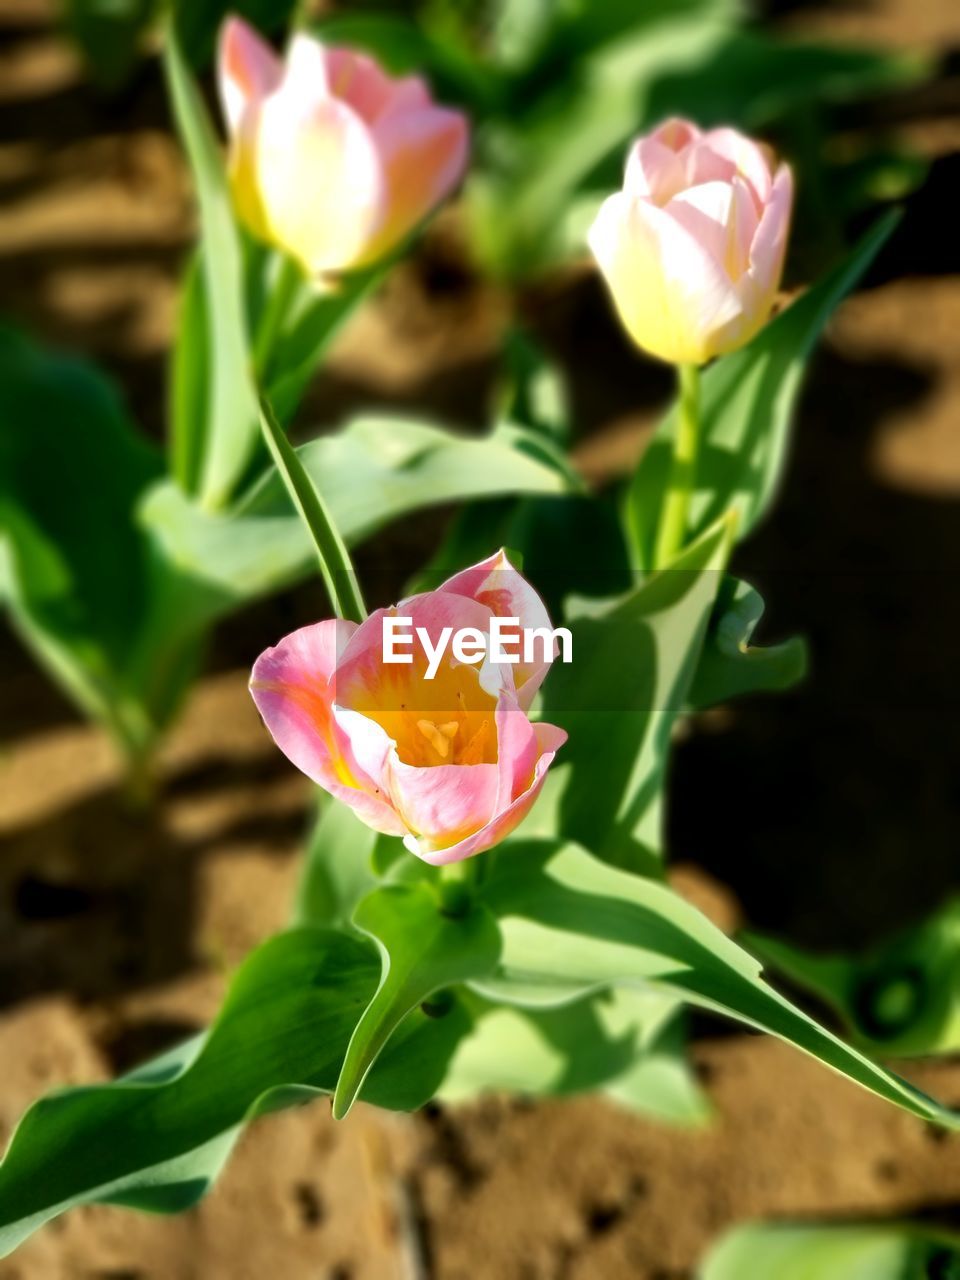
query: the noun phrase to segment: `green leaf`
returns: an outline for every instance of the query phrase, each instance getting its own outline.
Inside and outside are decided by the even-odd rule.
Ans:
[[[340,1120],[348,1113],[370,1069],[398,1025],[413,1010],[440,989],[489,972],[498,960],[500,941],[496,923],[483,906],[472,904],[454,916],[445,911],[435,889],[424,883],[413,885],[388,885],[373,891],[358,904],[352,924],[376,942],[383,966],[380,985],[357,1024],[350,1041],[334,1095],[333,1115]]]
[[[685,1017],[678,1010],[679,1002],[662,994],[631,988],[614,990],[610,999],[601,1005],[605,1024],[612,1030],[625,1021],[641,1028],[639,1050],[625,1071],[606,1084],[604,1092],[622,1106],[645,1116],[683,1127],[703,1126],[712,1118],[713,1108],[697,1079],[689,1058]]]
[[[102,721],[129,752],[141,751],[152,734],[151,714],[126,674],[149,594],[149,548],[132,523],[135,503],[161,470],[158,455],[131,423],[113,387],[95,369],[79,360],[45,352],[11,330],[0,330],[0,595],[20,636],[84,713]]]
[[[367,615],[359,584],[347,547],[323,497],[266,400],[261,400],[260,422],[263,435],[276,469],[304,527],[312,540],[330,602],[337,617],[361,624]]]
[[[360,821],[349,807],[318,792],[319,814],[305,851],[294,907],[294,923],[347,927],[360,900],[377,885],[371,862],[378,834]]]
[[[159,1212],[181,1211],[199,1199],[218,1175],[244,1125],[256,1116],[333,1091],[351,1030],[376,989],[379,966],[373,948],[361,938],[310,927],[283,934],[267,942],[245,962],[211,1031],[129,1077],[110,1084],[68,1089],[43,1098],[24,1115],[0,1167],[0,1254],[8,1253],[37,1227],[69,1208],[85,1203],[106,1203]],[[437,1088],[457,1042],[470,1027],[469,1016],[453,998],[443,1014],[414,1011],[397,1032],[369,1076],[362,1096],[383,1108],[410,1109],[423,1104]]]
[[[606,986],[631,986],[659,991],[732,1018],[790,1043],[863,1087],[919,1117],[953,1129],[960,1129],[960,1116],[846,1044],[774,990],[763,979],[760,964],[666,886],[613,868],[575,846],[559,847],[548,842],[514,843],[509,846],[509,856],[498,856],[483,889],[483,899],[499,919],[503,943],[500,965],[493,978],[471,982],[481,995],[494,999],[510,983],[568,992],[577,983],[584,994]]]
[[[949,1280],[960,1275],[960,1238],[910,1224],[827,1225],[752,1224],[734,1228],[710,1253],[698,1274],[699,1280],[742,1280],[746,1277],[769,1277],[778,1280]]]
[[[957,998],[956,976],[960,968],[960,899],[954,899],[921,924],[907,929],[861,955],[809,953],[786,942],[751,932],[745,935],[748,945],[765,963],[801,988],[812,993],[839,1014],[854,1042],[879,1052],[904,1057],[957,1051],[960,1047],[960,1002]]]
[[[807,357],[836,305],[864,273],[899,220],[895,211],[877,221],[845,261],[771,322],[745,348],[721,358],[702,377],[700,442],[696,487],[691,503],[691,532],[694,537],[731,508],[739,514],[738,539],[746,537],[771,506],[785,466],[791,420]],[[669,472],[677,410],[662,423],[642,459],[627,494],[626,521],[637,566],[652,565],[661,505]]]
[[[208,320],[202,264],[196,255],[190,262],[183,279],[175,344],[173,349],[170,374],[171,382],[169,444],[169,470],[183,491],[191,496],[197,493],[200,485],[208,403],[210,362]]]
[[[193,430],[202,431],[202,443],[189,447],[182,443],[176,445],[178,455],[197,453],[202,459],[200,494],[204,505],[215,509],[228,502],[252,460],[258,441],[258,402],[250,371],[249,346],[246,324],[243,254],[218,143],[196,86],[186,66],[173,31],[169,29],[165,45],[165,67],[176,120],[192,168],[199,201],[202,237],[200,255],[208,338],[205,346],[211,366],[207,403],[189,417]],[[190,299],[191,323],[197,323],[198,297]],[[199,379],[190,377],[191,390],[199,390]],[[177,404],[178,421],[184,410]]]
[[[697,710],[723,703],[746,693],[785,690],[804,677],[807,663],[806,643],[797,636],[776,645],[763,648],[750,645],[752,634],[764,611],[764,603],[758,592],[746,582],[727,576],[720,588],[689,694],[689,701]]]
[[[611,1032],[601,1015],[600,1002],[593,998],[575,1000],[557,1008],[533,1009],[501,1005],[474,995],[469,1003],[474,1022],[472,1030],[458,1045],[438,1095],[441,1100],[453,1103],[466,1101],[487,1093],[508,1091],[533,1096],[558,1096],[598,1088],[627,1071],[637,1060],[638,1034],[633,1024]]]
[[[399,419],[365,418],[355,420],[346,429],[303,446],[296,451],[329,507],[334,522],[348,544],[355,544],[398,516],[424,507],[503,492],[563,493],[571,483],[542,442],[521,431],[498,430],[484,439],[463,438],[435,427]],[[243,503],[228,514],[206,513],[186,499],[175,484],[160,484],[145,498],[140,517],[155,539],[161,556],[194,581],[196,592],[190,606],[192,627],[200,630],[236,606],[286,586],[310,573],[314,564],[312,543],[293,512],[279,477],[271,470]]]
[[[571,775],[562,802],[562,833],[594,849],[601,857],[644,873],[657,874],[661,845],[662,788],[671,731],[687,700],[707,625],[731,546],[731,524],[722,520],[683,553],[668,570],[652,575],[621,601],[579,604],[580,613],[568,615],[576,661],[568,665],[555,664],[544,687],[544,719],[564,727],[570,735],[562,755]]]

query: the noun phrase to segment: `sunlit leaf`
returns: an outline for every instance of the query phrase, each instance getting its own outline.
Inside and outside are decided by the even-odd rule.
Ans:
[[[511,844],[508,857],[498,857],[484,888],[484,900],[499,919],[503,942],[500,965],[494,977],[472,983],[486,998],[497,999],[500,989],[513,983],[568,991],[579,983],[584,993],[607,986],[631,986],[663,992],[779,1037],[874,1093],[917,1116],[952,1129],[960,1129],[960,1115],[932,1099],[847,1044],[788,1001],[764,980],[760,963],[720,931],[696,909],[661,883],[615,869],[577,847],[535,841],[524,847]]]
[[[919,1225],[874,1223],[861,1225],[794,1225],[786,1223],[746,1225],[734,1229],[712,1250],[697,1274],[700,1280],[743,1280],[747,1277],[769,1277],[778,1280],[950,1280],[960,1274],[960,1239]]]
[[[188,313],[192,325],[199,322],[198,308],[203,304],[209,333],[206,343],[211,376],[205,382],[208,397],[201,413],[184,419],[184,428],[203,433],[201,446],[176,445],[178,454],[202,456],[199,491],[205,505],[215,509],[228,501],[249,466],[259,440],[258,402],[250,371],[242,250],[219,146],[197,88],[185,63],[172,29],[165,42],[165,65],[175,116],[191,164],[199,201],[201,225],[200,269],[203,276],[203,290],[188,295]],[[192,390],[200,389],[200,379],[192,375],[188,380]],[[178,398],[178,415],[185,412]]]
[[[720,520],[666,570],[646,579],[624,598],[610,602],[582,602],[566,618],[572,633],[574,661],[567,665],[555,663],[544,687],[544,719],[566,728],[570,736],[562,755],[571,772],[561,807],[563,832],[614,863],[655,875],[661,848],[662,785],[671,730],[685,706],[713,605],[731,547],[731,524]]]
[[[64,1090],[40,1100],[23,1117],[0,1167],[0,1254],[5,1254],[46,1221],[81,1203],[106,1203],[159,1212],[177,1212],[198,1201],[217,1177],[244,1125],[256,1116],[333,1091],[352,1029],[376,989],[380,967],[373,947],[361,937],[307,927],[275,937],[252,955],[237,974],[222,1012],[208,1035],[115,1083]],[[395,1035],[370,1074],[362,1096],[384,1108],[411,1109],[424,1103],[437,1088],[456,1044],[471,1022],[453,997],[442,1014],[414,1011]]]
[[[500,941],[496,923],[484,907],[472,903],[453,913],[445,908],[434,887],[423,885],[388,885],[373,891],[358,904],[353,917],[353,925],[376,942],[381,957],[382,973],[379,987],[354,1028],[337,1084],[333,1104],[334,1117],[341,1118],[350,1110],[368,1072],[397,1026],[411,1011],[441,989],[491,971],[499,955]]]

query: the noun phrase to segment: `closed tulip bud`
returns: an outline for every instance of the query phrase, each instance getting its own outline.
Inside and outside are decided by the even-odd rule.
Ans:
[[[589,233],[589,245],[605,277],[623,323],[637,345],[653,355],[675,364],[700,364],[745,344],[768,320],[782,274],[793,196],[792,172],[785,163],[773,169],[768,150],[730,127],[703,131],[685,120],[670,120],[634,143],[628,159],[623,189],[605,200]]]
[[[272,738],[292,762],[327,792],[348,805],[365,824],[380,832],[403,837],[408,850],[435,866],[462,860],[503,841],[531,809],[565,733],[553,725],[531,722],[527,711],[556,654],[548,617],[540,598],[501,552],[451,578],[442,586],[371,614],[362,624],[329,619],[298,630],[264,652],[254,665],[249,687]],[[492,662],[481,646],[475,661],[459,659],[450,635],[467,630],[490,636],[492,619],[518,620],[517,635],[537,632],[547,637],[531,661]],[[384,638],[394,620],[410,622],[404,657],[385,661]]]
[[[418,76],[392,78],[369,55],[326,45],[302,33],[294,36],[284,61],[243,21],[233,16],[223,25],[219,53],[219,87],[230,139],[229,169],[236,210],[255,236],[284,250],[311,275],[338,273],[370,264],[386,254],[451,192],[462,176],[467,158],[468,126],[462,113],[435,105],[425,82]]]

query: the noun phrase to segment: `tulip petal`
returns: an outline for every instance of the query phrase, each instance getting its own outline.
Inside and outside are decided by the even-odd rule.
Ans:
[[[534,725],[542,752],[536,763],[530,785],[488,824],[473,834],[452,845],[434,850],[426,849],[412,836],[405,836],[404,845],[408,850],[432,865],[443,865],[462,860],[492,848],[512,832],[528,814],[540,792],[548,770],[553,761],[556,751],[566,739],[566,734],[555,726],[542,724]]]
[[[376,785],[357,759],[348,737],[339,729],[332,707],[334,680],[337,662],[357,624],[336,620],[328,620],[298,630],[261,654],[255,663],[250,682],[252,696],[267,727],[279,748],[297,768],[334,796],[348,803],[368,825],[389,834],[400,834],[405,830],[388,804],[376,796]]]
[[[342,271],[358,265],[375,226],[381,221],[385,187],[379,157],[368,127],[350,107],[331,98],[308,99],[304,94],[292,95],[284,88],[267,98],[260,110],[255,135],[256,179],[271,240],[285,248],[311,273]]]
[[[664,204],[682,189],[686,182],[686,171],[682,160],[676,151],[663,143],[655,135],[636,140],[629,154],[624,179],[624,190],[628,195],[647,198],[658,204]]]
[[[486,827],[495,815],[498,789],[498,770],[496,764],[458,765],[439,765],[427,768],[410,766],[394,757],[390,766],[392,800],[408,832],[416,838],[419,848],[430,851],[455,845]]]
[[[770,197],[762,215],[751,246],[750,255],[751,268],[767,282],[772,280],[774,289],[779,286],[789,233],[793,196],[793,176],[789,166],[783,163],[778,169],[772,185]]]
[[[505,551],[501,549],[491,557],[452,576],[439,587],[439,591],[467,597],[482,604],[498,617],[517,617],[522,632],[541,631],[552,632],[549,616],[540,596],[509,561]],[[513,677],[521,707],[527,710],[557,655],[558,644],[554,639],[549,649],[550,656],[529,663],[519,662],[512,667]],[[536,637],[536,652],[543,654],[543,643]]]
[[[374,127],[376,144],[383,167],[386,193],[382,208],[382,217],[364,255],[364,261],[374,261],[413,229],[459,182],[466,166],[468,147],[468,131],[465,118],[458,112],[433,105],[407,111],[387,111]]]
[[[279,86],[283,76],[283,65],[269,44],[261,38],[255,29],[238,17],[231,16],[224,22],[220,36],[217,64],[218,87],[224,114],[230,132],[235,134],[247,104],[261,100]]]
[[[679,153],[694,144],[702,137],[702,133],[698,126],[692,122],[680,117],[671,117],[664,121],[646,136],[673,151]]]
[[[736,176],[730,182],[712,181],[685,190],[670,201],[665,210],[685,227],[712,256],[734,284],[749,266],[750,251],[759,221],[753,199],[745,181]]]
[[[430,94],[425,82],[418,76],[395,78],[387,74],[372,57],[345,48],[329,48],[326,53],[327,86],[330,94],[350,106],[370,127],[397,111],[430,106]]]
[[[719,127],[704,133],[693,151],[690,181],[694,184],[716,178],[730,180],[737,172],[748,182],[759,211],[770,197],[772,181],[767,148],[731,127]]]
[[[736,319],[743,307],[726,273],[710,252],[677,218],[648,201],[618,193],[605,200],[589,233],[589,244],[607,280],[622,320],[636,343],[654,355],[673,363],[702,363],[715,354],[711,342],[714,332]]]

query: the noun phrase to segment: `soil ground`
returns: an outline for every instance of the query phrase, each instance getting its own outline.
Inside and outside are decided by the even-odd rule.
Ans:
[[[889,123],[929,155],[934,168],[867,290],[845,305],[814,365],[800,413],[793,466],[776,515],[742,553],[740,567],[768,599],[766,638],[805,631],[813,649],[812,679],[790,696],[747,703],[703,721],[677,752],[670,825],[678,886],[728,925],[741,920],[814,945],[855,945],[924,914],[957,887],[960,684],[955,661],[960,535],[960,264],[942,205],[956,191],[960,96],[946,73],[929,92],[889,108]],[[52,1223],[0,1267],[0,1280],[261,1280],[384,1280],[421,1274],[440,1280],[686,1280],[713,1238],[743,1218],[923,1217],[960,1227],[960,1138],[939,1136],[778,1044],[711,1025],[700,1028],[693,1054],[717,1109],[715,1125],[683,1134],[642,1121],[593,1098],[538,1104],[504,1098],[402,1118],[360,1111],[338,1126],[323,1105],[272,1118],[249,1129],[217,1187],[196,1211],[171,1219],[89,1208]],[[309,801],[308,789],[267,741],[244,688],[250,657],[314,610],[305,590],[224,628],[210,666],[165,751],[161,820],[149,825],[124,807],[113,758],[5,633],[0,636],[0,1144],[29,1100],[54,1085],[105,1078],[194,1031],[215,1012],[231,967],[286,918]],[[137,415],[155,432],[163,419],[163,359],[173,319],[177,267],[192,232],[190,197],[155,75],[137,81],[120,107],[96,99],[39,0],[0,0],[0,294],[4,311],[46,339],[93,355],[119,378]],[[473,423],[489,389],[499,302],[425,267],[407,270],[343,340],[310,402],[318,421],[335,421],[350,405],[382,400]],[[599,478],[639,451],[667,388],[662,374],[634,358],[616,332],[593,282],[539,302],[547,335],[581,349],[576,395],[584,470]],[[956,0],[790,6],[774,19],[794,31],[955,53],[960,45]],[[960,1105],[960,1063],[948,1060],[909,1067],[920,1086]],[[735,787],[751,817],[734,841],[718,838],[711,803]],[[364,555],[365,569],[388,584],[408,550],[397,532]]]

